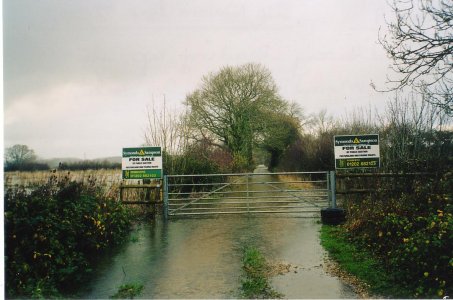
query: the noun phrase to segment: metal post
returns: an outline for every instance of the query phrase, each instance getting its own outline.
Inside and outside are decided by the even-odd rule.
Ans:
[[[164,219],[167,220],[168,216],[169,205],[168,201],[168,177],[166,174],[163,179],[164,197],[163,201],[164,215]]]
[[[250,208],[249,205],[250,207],[249,201],[250,203],[249,194],[249,174],[246,175],[247,181],[246,180],[247,186],[246,184],[247,192],[247,210],[248,214],[250,212]]]
[[[331,196],[332,194],[330,188],[330,171],[327,171],[326,174],[327,191],[328,197],[328,202],[330,206],[332,202],[332,196]]]
[[[336,175],[335,171],[330,171],[330,184],[331,202],[331,206],[332,208],[336,208]]]

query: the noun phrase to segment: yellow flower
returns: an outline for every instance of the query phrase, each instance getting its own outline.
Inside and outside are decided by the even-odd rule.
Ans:
[[[424,272],[424,276],[427,277],[429,276],[429,272]]]

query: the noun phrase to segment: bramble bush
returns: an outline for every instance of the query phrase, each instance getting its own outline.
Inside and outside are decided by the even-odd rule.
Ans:
[[[393,195],[388,192],[382,192],[358,202],[350,202],[346,204],[348,215],[348,220],[345,226],[351,241],[374,252],[380,259],[387,270],[394,275],[396,281],[402,286],[411,291],[412,295],[392,295],[407,297],[440,297],[452,292],[453,264],[453,208],[452,199],[453,173],[447,173],[440,178],[422,181],[415,181],[412,193],[405,192],[398,195]]]
[[[130,213],[120,204],[113,199],[105,198],[94,180],[87,184],[70,181],[68,177],[61,179],[52,176],[46,184],[38,186],[29,192],[23,188],[5,191],[5,273],[6,293],[8,297],[31,297],[35,298],[50,297],[58,297],[75,287],[86,279],[93,261],[103,250],[112,245],[121,242],[128,232],[130,227]]]

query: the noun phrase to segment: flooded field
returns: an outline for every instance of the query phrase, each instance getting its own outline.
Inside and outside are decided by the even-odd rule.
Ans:
[[[160,220],[139,227],[131,235],[130,241],[120,249],[103,258],[97,266],[92,281],[76,296],[83,298],[107,298],[114,295],[120,285],[130,283],[141,284],[145,287],[138,298],[240,298],[241,268],[242,248],[252,245],[260,249],[271,262],[283,262],[292,266],[289,273],[273,277],[272,286],[286,298],[356,298],[351,289],[336,278],[327,274],[323,268],[325,254],[319,243],[319,226],[317,219],[274,216],[251,217],[243,216],[224,216],[216,218],[178,219],[165,222]]]

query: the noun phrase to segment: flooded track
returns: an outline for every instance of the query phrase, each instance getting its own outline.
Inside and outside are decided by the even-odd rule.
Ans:
[[[92,281],[76,296],[84,298],[108,298],[116,293],[120,285],[129,283],[142,284],[144,288],[138,298],[240,298],[241,271],[241,262],[244,246],[256,246],[270,262],[291,264],[290,273],[273,277],[271,283],[275,290],[283,294],[285,298],[357,298],[351,289],[336,278],[327,274],[323,267],[325,254],[319,242],[320,225],[317,218],[303,218],[282,214],[278,215],[222,215],[205,218],[189,218],[171,219],[167,221],[158,220],[146,225],[142,225],[133,232],[128,243],[105,257],[97,266]]]
[[[107,298],[114,295],[120,285],[128,283],[136,283],[143,284],[144,288],[139,298],[235,298],[240,297],[241,260],[243,247],[253,245],[260,249],[270,261],[288,263],[298,268],[284,275],[278,275],[272,279],[272,286],[288,298],[356,298],[355,294],[337,279],[327,274],[322,267],[324,252],[319,243],[319,229],[321,225],[317,224],[316,219],[298,218],[289,218],[273,216],[267,217],[223,216],[218,218],[171,220],[167,222],[159,221],[138,228],[132,235],[131,241],[121,249],[100,261],[90,285],[86,286],[79,296],[83,298]]]

